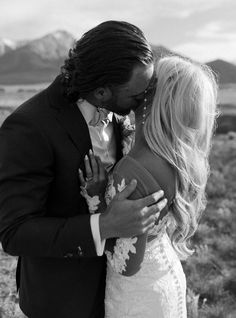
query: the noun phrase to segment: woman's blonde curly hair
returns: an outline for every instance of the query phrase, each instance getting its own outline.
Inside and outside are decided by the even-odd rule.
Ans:
[[[193,252],[189,247],[188,242],[195,232],[202,212],[205,208],[206,204],[205,188],[209,174],[209,165],[208,158],[211,144],[211,140],[214,129],[217,112],[216,107],[217,86],[214,74],[206,65],[202,65],[176,56],[161,58],[156,65],[157,85],[150,113],[144,125],[144,132],[145,138],[151,150],[168,161],[175,170],[176,174],[176,195],[172,207],[172,221],[169,228],[169,232],[173,246],[181,258],[185,258]]]

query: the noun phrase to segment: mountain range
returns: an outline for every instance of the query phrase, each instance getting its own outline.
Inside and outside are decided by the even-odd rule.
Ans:
[[[14,44],[10,47],[5,45],[5,52],[0,57],[0,84],[30,84],[46,82],[50,82],[58,73],[68,53],[68,52],[74,41],[74,37],[69,33],[65,31],[57,31],[46,35],[41,38],[30,41]],[[4,44],[9,43],[5,41]]]
[[[68,54],[69,49],[73,44],[75,40],[74,36],[66,31],[62,30],[59,30],[37,39],[25,41],[14,41],[7,39],[0,39],[0,84],[10,85],[13,84],[34,84],[52,81],[60,71],[60,68]],[[222,60],[217,60],[207,63],[219,77],[219,81],[221,84],[232,83],[236,83],[236,65]],[[160,45],[152,45],[155,57],[158,57],[176,53]]]

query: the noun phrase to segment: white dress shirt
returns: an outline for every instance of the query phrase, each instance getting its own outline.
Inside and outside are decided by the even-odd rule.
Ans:
[[[91,104],[85,100],[78,100],[77,104],[88,126],[94,154],[100,157],[101,161],[105,165],[105,169],[108,171],[112,168],[116,161],[116,145],[114,135],[114,131],[113,126],[111,122],[105,123],[98,122],[99,118],[99,114],[96,107]],[[96,250],[98,256],[103,255],[105,243],[105,240],[101,241],[99,222],[100,213],[90,215],[90,221],[91,229]],[[113,114],[109,113],[108,115],[111,119]]]

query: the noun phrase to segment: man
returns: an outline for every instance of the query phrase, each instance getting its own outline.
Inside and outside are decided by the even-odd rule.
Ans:
[[[87,318],[104,317],[103,306],[106,268],[103,254],[104,240],[114,237],[129,237],[145,232],[153,226],[156,212],[163,207],[163,202],[156,203],[160,198],[160,194],[155,194],[137,201],[128,200],[129,196],[135,188],[135,182],[130,183],[125,190],[116,197],[102,214],[90,215],[85,200],[80,194],[80,185],[78,175],[78,169],[84,170],[84,158],[91,148],[99,155],[106,166],[110,167],[121,158],[121,133],[115,119],[107,127],[106,134],[107,138],[103,138],[96,123],[99,118],[99,108],[103,107],[122,115],[127,114],[141,104],[153,76],[153,57],[151,49],[141,31],[133,25],[124,22],[108,21],[89,31],[76,43],[62,69],[62,73],[49,87],[20,106],[2,125],[0,132],[0,237],[4,250],[9,254],[19,256],[17,271],[17,285],[19,289],[21,310],[30,318]]]

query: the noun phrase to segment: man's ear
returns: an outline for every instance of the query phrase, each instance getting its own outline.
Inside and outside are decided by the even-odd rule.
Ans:
[[[111,99],[112,95],[112,90],[111,92],[110,88],[106,87],[101,87],[94,90],[94,96],[97,100],[101,102],[101,103],[106,102]]]

